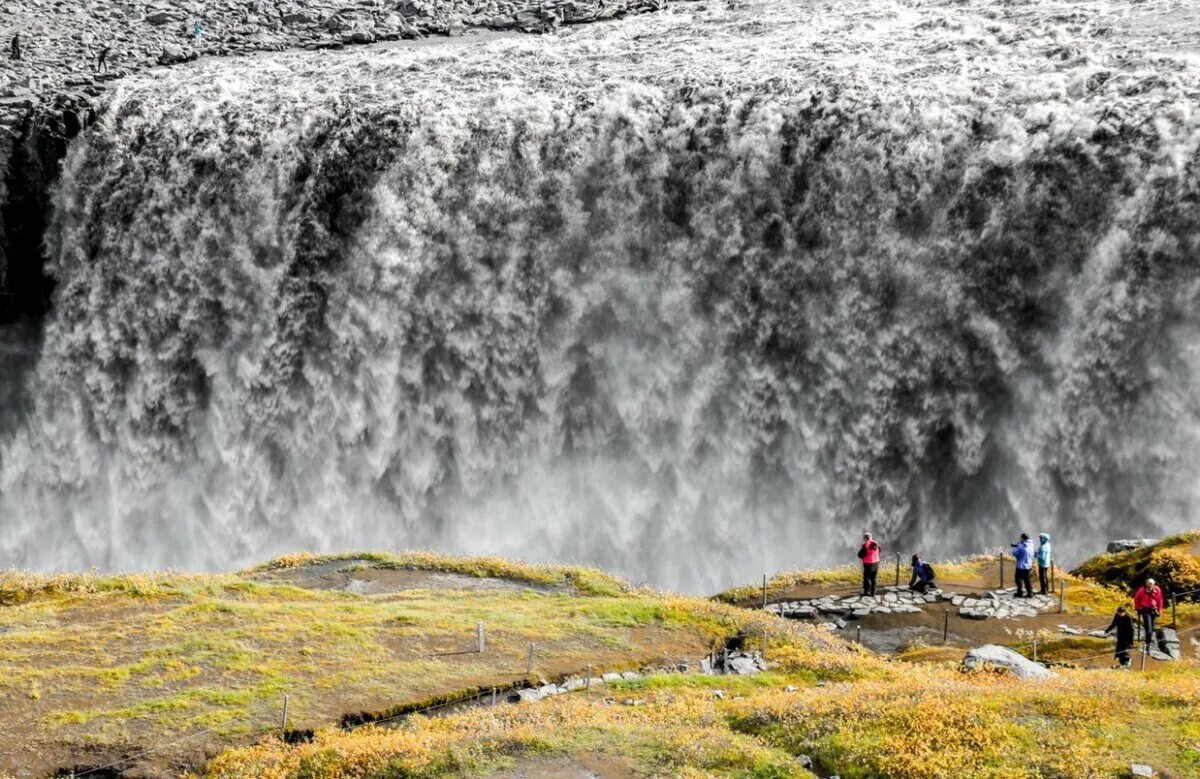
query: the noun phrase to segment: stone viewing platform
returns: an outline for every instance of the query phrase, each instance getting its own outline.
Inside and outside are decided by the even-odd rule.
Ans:
[[[921,612],[926,606],[942,603],[952,605],[961,617],[974,620],[995,619],[1015,619],[1034,616],[1058,609],[1058,598],[1048,595],[1037,595],[1027,599],[1015,599],[1013,589],[995,589],[969,594],[938,590],[923,594],[904,587],[884,587],[881,594],[875,596],[853,595],[849,596],[827,595],[814,599],[790,601],[768,604],[765,610],[787,618],[810,619],[825,617],[856,619],[875,614],[913,614]]]

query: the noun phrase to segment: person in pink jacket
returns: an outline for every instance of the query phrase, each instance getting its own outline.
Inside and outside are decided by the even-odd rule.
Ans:
[[[1134,598],[1134,606],[1142,621],[1145,634],[1144,640],[1148,646],[1155,641],[1155,625],[1157,618],[1161,615],[1164,605],[1163,593],[1153,578],[1148,578],[1143,586],[1136,591]]]
[[[871,533],[865,533],[863,537],[863,544],[858,552],[858,556],[863,566],[863,595],[875,596],[876,591],[876,582],[881,554],[881,547],[872,537]]]

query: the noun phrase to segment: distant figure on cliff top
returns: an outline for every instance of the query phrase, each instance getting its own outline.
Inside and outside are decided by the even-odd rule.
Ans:
[[[111,52],[111,47],[107,46],[103,48],[98,56],[97,65],[97,70],[108,73],[108,58]]]
[[[1012,553],[1016,563],[1016,598],[1032,598],[1032,580],[1033,552],[1028,534],[1022,533],[1017,544],[1012,545]]]
[[[14,35],[11,41],[11,58],[14,60],[21,60],[21,48],[20,37],[19,33]]]
[[[1153,578],[1148,578],[1143,586],[1136,591],[1134,598],[1134,606],[1142,620],[1145,635],[1144,639],[1147,645],[1155,641],[1155,625],[1157,618],[1161,615],[1164,604],[1163,594]]]
[[[202,23],[200,20],[195,20],[193,27],[193,34],[197,44],[203,43],[202,42],[204,31]]]
[[[1039,544],[1036,555],[1038,570],[1040,590],[1040,594],[1045,595],[1049,594],[1049,571],[1052,559],[1052,551],[1049,534],[1042,532],[1039,536]]]
[[[933,567],[929,564],[921,559],[917,553],[912,556],[912,577],[910,581],[909,588],[918,592],[924,594],[931,589],[936,589],[935,574]]]
[[[878,543],[874,541],[870,533],[865,533],[863,537],[864,541],[858,552],[858,556],[863,565],[863,595],[874,596],[876,591],[876,582],[881,554],[881,549]]]
[[[1127,668],[1131,667],[1131,657],[1130,652],[1134,644],[1134,629],[1133,622],[1125,607],[1121,606],[1117,610],[1110,625],[1103,631],[1107,634],[1115,630],[1117,640],[1115,652],[1115,657],[1121,668]]]

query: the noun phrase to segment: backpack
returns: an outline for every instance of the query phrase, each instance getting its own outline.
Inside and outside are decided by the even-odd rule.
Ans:
[[[935,571],[931,565],[925,562],[924,566],[924,570],[927,581],[933,581],[936,577]]]
[[[866,548],[865,544],[857,551],[857,557],[860,559],[864,559],[866,555]]]

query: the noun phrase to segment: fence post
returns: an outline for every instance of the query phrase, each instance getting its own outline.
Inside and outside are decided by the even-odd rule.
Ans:
[[[762,606],[764,611],[766,610],[768,603],[768,579],[767,574],[764,573],[763,577],[762,598]]]
[[[948,643],[948,631],[949,611],[944,609],[943,640],[943,644]]]
[[[592,672],[593,666],[589,664],[587,667],[587,674],[585,684],[585,689],[589,690],[592,682]]]
[[[477,650],[479,654],[485,654],[485,630],[483,621],[482,622],[477,623]]]
[[[284,694],[281,724],[281,730],[286,731],[289,713],[290,695]]]
[[[1032,642],[1032,661],[1036,663],[1038,660],[1038,643],[1035,638]]]
[[[900,572],[901,556],[899,552],[896,553],[895,574],[895,586],[898,587],[900,586]]]
[[[1004,555],[1002,551],[999,555],[999,589],[1004,589]]]
[[[497,705],[497,690],[494,686],[491,691],[491,704],[493,707]]]
[[[1142,646],[1141,671],[1145,671],[1146,666],[1146,662],[1148,651],[1148,644],[1144,643]]]
[[[860,645],[862,644],[861,639],[861,626],[856,626],[856,643]]]
[[[1065,609],[1065,600],[1066,580],[1060,583],[1059,608],[1059,612],[1060,614],[1064,613]]]
[[[528,649],[527,670],[527,676],[532,677],[534,668],[534,662],[535,644],[531,642]]]
[[[765,660],[767,653],[767,647],[768,643],[769,631],[765,629],[762,638],[762,649],[761,653],[764,660]]]

